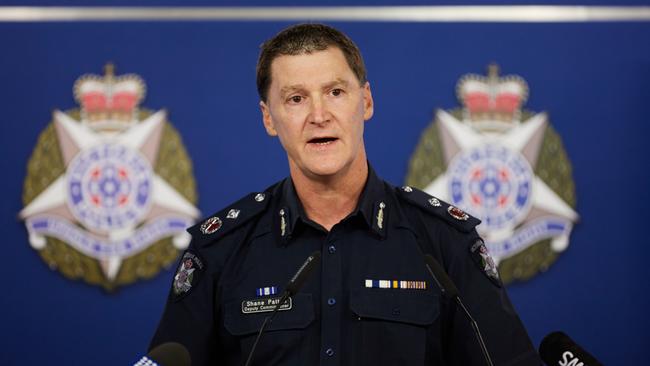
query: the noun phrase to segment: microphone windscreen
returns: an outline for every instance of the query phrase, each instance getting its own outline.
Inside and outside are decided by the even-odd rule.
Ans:
[[[540,356],[545,363],[549,365],[575,364],[577,365],[581,363],[585,366],[601,366],[603,365],[590,354],[573,341],[573,340],[563,332],[557,331],[549,334],[545,337],[540,344],[539,351]],[[576,360],[572,364],[571,360]]]
[[[150,351],[147,356],[159,365],[166,366],[191,366],[191,358],[188,350],[181,344],[174,342],[168,342],[157,346]]]
[[[459,292],[455,285],[449,277],[442,267],[432,256],[427,254],[425,257],[425,261],[430,270],[431,270],[434,277],[442,288],[443,291],[447,293],[449,297],[454,298],[459,296]]]
[[[313,269],[320,263],[321,253],[320,251],[315,251],[309,256],[291,279],[287,285],[286,290],[290,295],[294,295],[298,292]]]

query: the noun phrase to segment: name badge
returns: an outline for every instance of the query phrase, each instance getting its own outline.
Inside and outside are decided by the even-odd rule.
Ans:
[[[257,313],[272,312],[277,305],[280,301],[281,297],[275,297],[271,298],[260,298],[249,300],[244,300],[241,305],[242,313],[247,314]],[[292,309],[292,298],[290,297],[279,307],[278,311],[284,311]]]

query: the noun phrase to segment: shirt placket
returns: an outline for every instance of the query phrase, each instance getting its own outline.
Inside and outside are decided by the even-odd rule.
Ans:
[[[340,301],[342,294],[342,268],[340,239],[341,237],[337,225],[329,232],[322,245],[322,261],[321,310],[321,344],[320,365],[340,365],[340,358],[341,348],[340,344],[341,332],[341,310]]]

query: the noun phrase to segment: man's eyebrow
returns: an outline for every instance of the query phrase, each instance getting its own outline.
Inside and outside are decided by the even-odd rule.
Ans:
[[[305,89],[304,84],[293,84],[295,85],[290,85],[280,88],[280,95],[284,97],[286,95],[292,92],[301,90]],[[327,89],[331,88],[335,86],[339,86],[348,87],[350,83],[346,80],[341,78],[336,79],[331,81],[323,84],[322,88]]]
[[[339,86],[347,87],[349,86],[349,82],[347,80],[340,78],[338,78],[333,81],[324,84],[324,88],[332,88],[330,87],[341,85]]]
[[[283,96],[291,92],[298,90],[304,89],[304,85],[302,84],[296,84],[292,85],[286,86],[280,89],[280,94]]]

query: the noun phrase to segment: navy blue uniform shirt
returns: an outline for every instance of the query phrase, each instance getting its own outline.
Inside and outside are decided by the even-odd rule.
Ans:
[[[193,238],[178,267],[162,319],[150,347],[166,342],[179,342],[189,350],[194,365],[244,365],[259,328],[288,281],[311,253],[322,251],[321,267],[314,270],[300,291],[283,306],[261,339],[252,365],[484,365],[483,357],[468,321],[452,301],[444,297],[426,269],[423,254],[430,254],[441,264],[460,291],[461,297],[478,324],[495,365],[539,365],[540,361],[503,287],[475,229],[479,221],[459,210],[418,190],[408,187],[396,188],[379,179],[371,168],[356,210],[329,231],[307,218],[289,177],[261,193],[251,194],[190,229]]]

